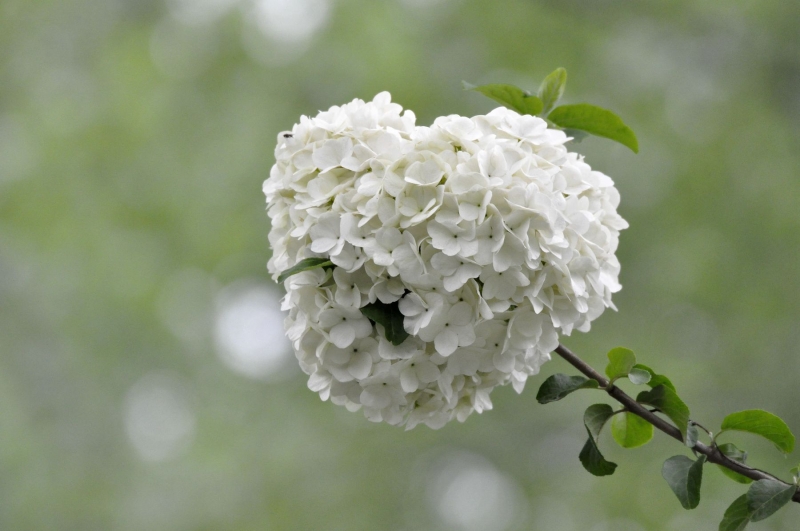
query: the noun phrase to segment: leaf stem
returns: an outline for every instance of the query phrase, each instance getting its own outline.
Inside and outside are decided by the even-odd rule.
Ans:
[[[602,375],[561,343],[554,351],[561,357],[587,377],[598,381],[601,387],[613,398],[620,403],[630,412],[640,417],[664,433],[680,442],[684,441],[680,430],[640,404],[633,398],[611,383]],[[777,481],[787,486],[792,485],[764,471],[738,463],[726,457],[717,447],[715,443],[710,446],[698,441],[691,449],[696,452],[706,456],[709,462],[722,466],[756,481],[766,479]],[[793,496],[792,500],[800,504],[800,489]]]

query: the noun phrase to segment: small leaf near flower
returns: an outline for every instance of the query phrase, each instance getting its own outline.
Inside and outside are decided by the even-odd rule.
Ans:
[[[638,153],[638,141],[633,131],[614,112],[589,104],[574,104],[557,107],[550,112],[548,119],[555,124],[566,129],[577,129],[598,136],[604,137],[620,143],[631,149],[634,153]]]
[[[329,267],[333,265],[329,258],[306,258],[297,263],[296,265],[282,272],[277,279],[278,283],[282,283],[291,276],[302,272],[323,267]]]
[[[464,89],[476,91],[486,96],[503,105],[516,111],[521,114],[536,115],[542,112],[543,106],[542,100],[538,96],[532,95],[513,85],[503,84],[490,84],[478,86],[463,82]]]
[[[597,388],[599,384],[596,380],[586,378],[582,376],[570,376],[563,374],[554,374],[546,379],[540,387],[536,397],[538,402],[542,404],[560,400],[571,393],[580,389]]]
[[[563,95],[567,78],[567,71],[563,68],[558,68],[547,76],[543,81],[539,88],[538,95],[543,104],[543,108],[541,112],[542,116],[546,116],[555,106]]]
[[[698,506],[700,499],[700,488],[702,480],[702,468],[707,457],[701,456],[696,461],[682,455],[677,455],[666,460],[662,468],[662,475],[679,500],[682,506],[686,509],[693,509]]]
[[[766,411],[756,409],[754,410],[747,410],[731,414],[724,418],[721,428],[724,431],[732,430],[743,431],[759,435],[773,442],[778,449],[785,453],[793,452],[795,442],[795,438],[791,431],[784,421],[777,416]]]
[[[383,326],[386,339],[390,341],[393,345],[400,345],[409,335],[405,330],[403,325],[404,315],[400,312],[398,303],[385,304],[376,300],[375,302],[361,308],[361,313],[366,317],[372,321]]]

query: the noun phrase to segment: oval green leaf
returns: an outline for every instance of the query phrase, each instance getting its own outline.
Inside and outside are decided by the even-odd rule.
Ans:
[[[289,277],[298,273],[322,267],[334,266],[333,265],[329,258],[306,258],[297,263],[296,265],[282,272],[277,279],[278,283],[282,283]]]
[[[513,85],[503,84],[491,84],[475,86],[463,81],[464,89],[476,91],[490,98],[499,103],[516,111],[521,114],[537,115],[542,111],[543,105],[542,100],[537,96],[531,95],[519,88]]]
[[[631,149],[634,153],[638,153],[638,141],[633,131],[615,113],[603,108],[588,104],[576,104],[557,107],[548,115],[548,119],[562,128],[582,130],[592,134],[610,139],[620,143]]]
[[[596,476],[605,476],[613,474],[617,466],[615,463],[607,461],[600,452],[593,436],[589,432],[589,437],[586,443],[580,453],[579,458],[582,464],[587,471]]]
[[[636,385],[641,385],[646,384],[652,379],[651,373],[646,370],[638,368],[635,365],[630,371],[628,375],[629,380]]]
[[[607,404],[595,404],[586,409],[584,416],[584,423],[588,433],[589,437],[579,455],[579,459],[586,470],[592,474],[598,476],[604,476],[613,474],[617,466],[616,464],[605,460],[597,445],[597,439],[602,428],[607,421],[613,414],[613,409]]]
[[[612,436],[617,443],[624,448],[635,448],[643,445],[649,442],[653,437],[654,430],[652,425],[640,417],[630,412],[626,412],[616,415],[612,418],[611,427]]]
[[[607,355],[609,362],[605,370],[606,375],[612,380],[627,376],[636,363],[636,358],[634,353],[629,349],[622,347],[618,347],[609,351]]]
[[[748,508],[751,513],[750,518],[753,522],[762,520],[770,516],[783,506],[790,502],[797,489],[794,485],[788,485],[778,481],[766,479],[762,479],[753,483],[746,494],[747,498]]]
[[[399,308],[399,302],[395,302],[390,304],[385,304],[376,300],[375,302],[361,308],[361,313],[366,317],[372,321],[383,326],[386,339],[390,341],[393,345],[400,345],[409,335],[405,330],[403,324],[404,317]]]
[[[696,461],[682,455],[677,455],[666,460],[662,468],[662,475],[679,500],[682,506],[686,509],[694,509],[699,504],[700,498],[700,490],[702,479],[702,468],[706,458],[702,456]]]
[[[719,526],[719,531],[743,531],[750,521],[750,511],[748,505],[747,495],[745,494],[735,500],[727,509]]]
[[[793,451],[795,442],[795,438],[791,431],[784,421],[775,415],[766,411],[754,409],[756,410],[747,410],[731,414],[724,418],[721,428],[723,430],[731,430],[749,432],[765,438],[773,442],[778,449],[785,453],[789,453]]]
[[[571,393],[580,389],[593,388],[597,388],[599,385],[597,381],[593,379],[589,379],[582,376],[570,376],[558,373],[548,377],[542,384],[539,389],[536,397],[538,402],[542,404],[560,400]]]

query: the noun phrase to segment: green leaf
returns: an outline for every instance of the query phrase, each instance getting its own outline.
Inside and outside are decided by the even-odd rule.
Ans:
[[[548,115],[548,119],[560,127],[585,131],[594,135],[604,137],[618,142],[631,149],[634,153],[638,153],[638,142],[634,133],[617,115],[610,111],[590,104],[576,104],[557,107]]]
[[[490,84],[479,86],[475,86],[463,81],[464,90],[474,90],[522,114],[537,115],[542,111],[543,105],[542,100],[537,96],[532,95],[513,85],[501,84]]]
[[[555,106],[563,95],[567,78],[567,71],[563,68],[558,68],[547,76],[541,84],[538,92],[538,96],[541,100],[543,104],[543,108],[541,112],[543,116],[550,112]]]
[[[777,448],[785,453],[789,453],[793,451],[795,442],[795,438],[791,431],[784,421],[775,415],[766,411],[760,410],[746,410],[726,416],[721,427],[724,431],[730,430],[743,431],[759,435],[773,442]]]
[[[598,448],[594,438],[589,433],[589,438],[580,453],[579,458],[582,464],[587,471],[596,476],[604,476],[613,474],[618,464],[605,460]]]
[[[607,404],[595,404],[586,409],[584,416],[584,423],[590,434],[595,440],[599,438],[600,431],[607,421],[610,418],[615,414],[611,406]]]
[[[687,428],[686,436],[684,441],[686,446],[690,448],[694,448],[697,443],[699,434],[697,426],[693,422],[689,422]]]
[[[642,418],[630,412],[623,412],[625,413],[615,415],[612,419],[611,428],[613,438],[618,444],[624,448],[633,448],[641,446],[649,442],[653,437],[653,426]]]
[[[332,262],[327,258],[306,258],[297,263],[296,265],[282,272],[278,278],[278,283],[282,283],[289,277],[298,273],[322,267],[326,267],[333,266]]]
[[[750,519],[754,522],[762,520],[770,516],[783,506],[790,502],[797,489],[794,485],[787,485],[778,481],[767,479],[763,479],[755,482],[751,485],[747,493],[747,498],[748,508],[751,513]]]
[[[718,448],[723,455],[735,462],[745,465],[747,458],[747,452],[741,450],[732,443],[727,443],[718,445]],[[720,465],[717,465],[723,474],[735,481],[742,484],[749,484],[753,482],[752,479],[740,474]]]
[[[651,373],[646,370],[638,368],[635,365],[631,370],[628,375],[629,380],[633,383],[637,385],[647,384],[652,378]]]
[[[599,385],[597,381],[593,379],[589,379],[582,376],[570,376],[563,374],[554,374],[545,380],[539,389],[536,397],[538,402],[542,404],[560,400],[571,393],[580,389],[593,388],[597,388]]]
[[[399,302],[395,302],[390,304],[385,304],[376,300],[375,302],[361,308],[361,313],[372,321],[383,326],[386,339],[390,341],[393,345],[400,345],[409,335],[405,330],[403,326],[403,321],[404,317],[399,309]]]
[[[680,399],[673,389],[661,384],[648,391],[641,392],[637,397],[637,402],[653,406],[669,417],[681,432],[685,439],[690,413],[688,406]]]
[[[742,531],[750,521],[751,513],[748,506],[747,494],[745,494],[735,500],[727,509],[719,526],[719,531]]]
[[[662,468],[662,475],[679,500],[682,506],[686,509],[694,509],[699,504],[700,498],[700,488],[702,480],[702,468],[706,459],[704,455],[695,461],[683,455],[677,455],[666,460]]]
[[[636,364],[633,369],[640,369],[648,372],[651,377],[649,382],[647,382],[650,387],[656,387],[659,385],[664,385],[668,387],[674,391],[676,391],[675,387],[669,379],[665,376],[655,373],[652,369],[645,365],[641,364]]]
[[[586,409],[584,416],[584,423],[589,435],[589,438],[580,453],[579,458],[585,469],[594,475],[599,476],[609,475],[613,474],[617,466],[616,464],[605,460],[598,447],[596,441],[602,428],[607,421],[614,413],[612,407],[606,404],[595,404]]]
[[[636,358],[633,352],[629,349],[621,347],[617,347],[608,352],[609,363],[605,370],[606,375],[612,380],[627,376],[636,363]]]

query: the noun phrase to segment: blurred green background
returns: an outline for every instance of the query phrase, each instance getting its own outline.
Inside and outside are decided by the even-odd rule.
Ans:
[[[569,71],[566,102],[587,101],[613,109],[637,131],[642,149],[638,156],[609,141],[590,138],[577,146],[591,164],[615,178],[622,195],[621,213],[631,222],[619,249],[624,289],[592,331],[563,341],[599,368],[608,349],[621,344],[636,350],[641,361],[671,376],[698,420],[714,428],[729,411],[757,407],[774,411],[800,433],[800,89],[800,2],[782,0],[632,2],[624,0],[3,0],[0,4],[0,530],[450,530],[455,531],[558,530],[617,531],[715,529],[725,507],[745,490],[708,466],[701,506],[685,513],[659,474],[664,458],[687,451],[663,435],[641,449],[622,451],[605,438],[600,447],[621,466],[613,477],[596,478],[584,472],[577,458],[584,441],[582,410],[599,397],[588,392],[546,407],[536,404],[535,392],[545,375],[533,379],[520,397],[507,387],[494,392],[495,410],[437,431],[375,425],[310,393],[281,333],[280,289],[266,277],[268,223],[260,186],[271,168],[276,136],[304,115],[387,89],[425,125],[439,115],[486,113],[494,104],[476,94],[462,92],[460,81],[516,83],[530,89],[558,65]],[[751,463],[787,477],[800,452],[784,459],[768,444],[744,435],[728,438],[751,451]],[[795,504],[754,529],[795,531],[800,514]],[[543,372],[571,372],[557,358]]]

